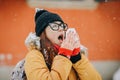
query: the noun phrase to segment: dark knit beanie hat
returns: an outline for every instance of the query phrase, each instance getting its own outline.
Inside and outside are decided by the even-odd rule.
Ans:
[[[63,22],[62,18],[57,14],[49,12],[46,10],[40,10],[36,12],[35,19],[35,31],[37,36],[40,36],[41,34],[45,29],[48,25],[50,23],[54,22],[55,21],[59,21]]]

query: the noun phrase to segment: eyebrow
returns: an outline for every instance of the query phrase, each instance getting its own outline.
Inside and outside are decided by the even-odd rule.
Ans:
[[[52,23],[61,24],[63,22],[56,23],[58,22],[54,22]]]

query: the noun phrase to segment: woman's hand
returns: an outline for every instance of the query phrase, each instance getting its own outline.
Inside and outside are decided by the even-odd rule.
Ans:
[[[65,39],[64,39],[62,44],[61,45],[60,49],[59,50],[59,54],[62,54],[69,57],[72,56],[76,55],[79,51],[80,53],[80,44],[79,37],[77,33],[73,31],[71,31],[67,32],[66,36],[67,35]],[[78,48],[79,48],[79,49],[78,50]]]
[[[63,48],[73,51],[75,43],[74,37],[75,35],[75,33],[71,31],[70,31],[65,35],[67,35],[65,39],[63,41],[61,45],[61,48]]]
[[[80,47],[81,43],[80,45],[80,40],[78,35],[77,32],[75,37],[77,38],[76,42],[74,46],[75,47],[73,51],[72,56],[78,55],[80,52]]]
[[[80,45],[80,39],[78,33],[75,33],[75,40],[76,38],[74,48],[80,48],[81,43]]]
[[[69,31],[66,35],[67,35],[65,39],[64,38],[62,45],[61,43],[61,48],[65,48],[73,51],[75,48],[79,48],[80,46],[80,42],[78,34],[73,31]]]

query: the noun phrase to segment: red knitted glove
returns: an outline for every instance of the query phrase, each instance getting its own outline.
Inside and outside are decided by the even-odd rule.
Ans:
[[[69,58],[71,57],[69,56],[71,56],[73,52],[71,50],[63,48],[59,48],[59,53],[57,54],[63,55]]]
[[[75,48],[73,51],[72,56],[74,56],[78,54],[79,54],[80,50],[80,48]]]

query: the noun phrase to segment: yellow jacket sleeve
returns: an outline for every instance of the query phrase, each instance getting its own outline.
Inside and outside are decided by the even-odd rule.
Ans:
[[[81,80],[102,80],[100,75],[99,74],[88,60],[82,53],[81,55],[81,60],[80,60],[74,64],[73,65],[73,66],[77,73],[80,79]]]
[[[54,58],[52,65],[51,71],[50,72],[46,65],[45,61],[42,54],[38,51],[37,50],[33,50],[29,52],[26,57],[25,62],[25,67],[24,65],[26,74],[28,80],[67,80],[69,74],[72,66],[72,64],[70,60],[62,56],[58,55]]]

